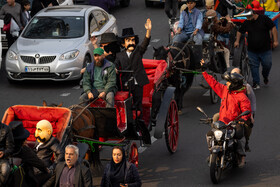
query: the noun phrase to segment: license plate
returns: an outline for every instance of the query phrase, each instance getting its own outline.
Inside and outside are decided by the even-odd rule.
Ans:
[[[50,72],[50,67],[46,67],[48,66],[44,67],[38,67],[28,66],[30,67],[26,66],[25,68],[25,72],[46,72],[46,73]]]

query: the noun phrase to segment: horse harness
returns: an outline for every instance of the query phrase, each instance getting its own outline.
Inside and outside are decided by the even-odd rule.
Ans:
[[[91,112],[88,113],[90,114],[92,118],[91,118],[92,120],[91,121],[93,125],[88,124],[86,120],[83,116],[84,115],[82,115],[84,111],[89,107],[87,106],[83,107],[79,105],[73,105],[68,108],[70,109],[72,113],[77,114],[77,115],[72,121],[72,123],[78,119],[79,117],[83,120],[84,124],[84,127],[78,130],[73,128],[72,127],[73,131],[74,131],[78,134],[86,130],[90,129],[94,129],[95,127],[94,122],[94,118]],[[78,113],[74,110],[72,110],[76,108],[82,108],[82,110]]]
[[[187,61],[191,60],[190,59],[190,57],[189,55],[186,59],[185,55],[186,57],[186,53],[184,52],[184,48],[188,45],[186,45],[181,49],[177,47],[173,46],[168,47],[171,49],[174,49],[180,52],[174,57],[176,58],[173,58],[169,50],[168,55],[169,61],[174,63],[174,64],[183,62],[185,68],[187,68]],[[176,60],[181,53],[182,55],[182,59],[180,60]],[[187,48],[188,52],[189,53],[190,53],[189,48]]]

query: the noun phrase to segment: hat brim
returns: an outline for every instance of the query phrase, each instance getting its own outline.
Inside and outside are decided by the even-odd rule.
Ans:
[[[24,129],[24,131],[21,135],[16,137],[14,135],[14,140],[23,140],[27,139],[30,135],[30,132],[28,130]]]
[[[110,43],[117,42],[117,39],[113,40],[100,40],[100,44]]]
[[[134,37],[138,37],[138,35],[127,35],[123,36],[120,36],[120,38],[125,39],[123,38]]]

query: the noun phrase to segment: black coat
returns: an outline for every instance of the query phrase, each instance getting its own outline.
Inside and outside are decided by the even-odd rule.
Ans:
[[[6,125],[0,122],[0,151],[3,151],[4,153],[4,157],[2,158],[6,158],[8,157],[13,153],[14,147],[14,141],[12,132],[10,128]]]
[[[121,52],[116,54],[116,58],[115,63],[117,69],[120,70],[133,70],[134,72],[133,74],[139,86],[143,86],[150,83],[149,82],[149,81],[143,65],[142,59],[144,54],[146,51],[150,41],[150,38],[145,38],[141,45],[136,46],[136,48],[132,53],[129,58],[125,50]],[[130,78],[132,76],[128,73],[123,73],[122,77],[121,75],[121,81],[123,86]]]
[[[233,10],[233,12],[236,8],[236,4],[235,6],[230,0],[220,0],[220,2],[216,10],[219,14],[220,13],[221,16],[224,17],[228,14],[228,10],[227,10],[228,8]]]
[[[128,162],[126,163],[126,167],[124,179],[124,184],[128,184],[128,187],[141,187],[142,183],[137,169],[135,165]],[[110,187],[110,165],[109,163],[104,171],[104,172],[101,183],[101,187]]]
[[[75,166],[75,172],[74,177],[75,175],[74,183],[75,187],[92,187],[92,178],[91,174],[90,169],[83,165],[79,163],[78,162]],[[53,175],[43,186],[44,187],[59,187],[60,177],[64,168],[65,167],[69,167],[64,163],[66,162],[61,162],[57,164],[55,171]]]
[[[32,2],[31,17],[33,17],[35,15],[41,10],[48,7],[48,6],[51,2],[53,6],[55,6],[59,5],[57,1],[55,0],[35,0]]]
[[[29,167],[34,167],[38,169],[42,172],[43,172],[47,173],[48,171],[45,164],[44,163],[41,159],[39,159],[35,152],[29,147],[24,145],[25,146],[22,146],[18,152],[13,155],[13,157],[21,158],[23,160],[20,162]]]
[[[38,157],[43,160],[43,161],[48,168],[51,166],[54,168],[55,168],[55,164],[56,164],[64,159],[64,152],[60,146],[59,144],[59,140],[54,137],[51,137],[48,141],[43,144],[39,146],[38,150],[36,150],[36,146],[37,147],[39,143],[36,141],[34,148],[35,152],[36,152]],[[51,159],[53,155],[54,153],[56,158],[54,164],[51,160]]]

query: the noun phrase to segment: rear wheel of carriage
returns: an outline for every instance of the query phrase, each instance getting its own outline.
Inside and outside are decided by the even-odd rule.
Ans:
[[[175,100],[171,100],[165,124],[165,138],[167,147],[169,152],[172,153],[176,152],[178,144],[179,127],[178,112],[177,105]]]
[[[211,102],[212,104],[216,104],[217,103],[219,98],[217,94],[213,91],[214,90],[210,88],[210,96]],[[213,76],[217,81],[217,77],[216,74],[213,74]]]
[[[138,159],[138,150],[137,146],[135,142],[133,142],[130,147],[129,154],[129,162],[135,164],[136,167],[138,167],[138,162],[139,164]]]
[[[250,77],[250,73],[249,60],[247,52],[247,48],[246,45],[244,45],[241,55],[240,67],[242,75],[243,75],[245,80],[248,82]]]

